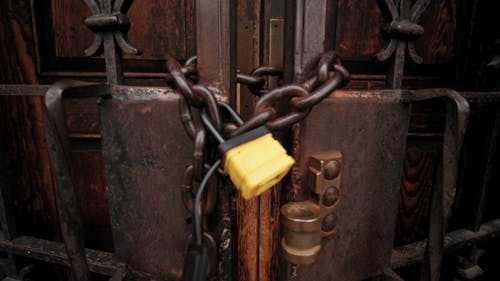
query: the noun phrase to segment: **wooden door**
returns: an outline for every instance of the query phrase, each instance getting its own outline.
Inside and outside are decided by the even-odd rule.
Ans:
[[[392,19],[384,1],[363,1],[343,0],[327,1],[237,0],[232,37],[237,37],[227,54],[242,72],[248,72],[260,65],[273,65],[284,69],[283,84],[298,78],[293,68],[299,64],[294,56],[297,28],[295,24],[298,9],[305,11],[304,21],[308,26],[306,31],[316,33],[317,42],[307,42],[301,53],[305,71],[310,60],[317,59],[318,50],[336,49],[352,78],[346,90],[377,90],[400,86],[391,81],[387,82],[394,57],[379,62],[375,57],[392,39],[381,30]],[[106,82],[104,56],[85,57],[84,50],[92,44],[95,35],[83,23],[92,13],[83,0],[14,1],[8,0],[1,3],[1,84],[47,85],[65,78],[96,82]],[[460,91],[491,91],[498,87],[498,71],[486,65],[496,56],[495,42],[500,36],[493,26],[498,25],[495,14],[499,7],[494,1],[441,0],[430,3],[417,23],[426,31],[414,40],[416,52],[423,58],[419,65],[406,55],[402,85],[404,89],[450,88]],[[45,138],[40,96],[16,96],[11,88],[3,88],[0,106],[2,160],[5,165],[4,178],[12,192],[18,234],[57,241],[61,240],[53,182]],[[168,86],[166,79],[165,54],[170,53],[180,62],[209,48],[200,47],[200,40],[210,40],[210,32],[203,38],[197,31],[197,0],[156,1],[134,0],[127,11],[131,24],[127,42],[143,52],[139,56],[123,54],[124,83],[128,85],[149,86]],[[495,93],[486,98],[470,93],[466,95],[471,103],[472,114],[462,156],[460,175],[449,231],[464,228],[477,230],[481,224],[500,217],[493,199],[497,195],[498,175],[491,172],[498,168],[498,145],[495,141],[498,129],[498,99]],[[401,179],[400,200],[397,218],[395,225],[395,248],[423,240],[427,236],[430,196],[439,160],[444,126],[444,106],[439,101],[414,104],[408,131]],[[275,188],[252,201],[246,201],[235,194],[233,245],[228,272],[224,278],[242,280],[291,280],[298,269],[280,257],[280,206],[289,201],[298,199],[293,191],[293,177],[279,189]],[[71,166],[76,170],[74,183],[82,212],[86,247],[107,252],[114,251],[101,147],[100,122],[95,98],[65,101],[65,111],[71,146]],[[231,90],[233,102],[244,118],[251,116],[256,99],[242,84],[238,92]],[[34,280],[64,280],[67,276],[64,269],[40,263],[32,274]],[[498,271],[493,267],[496,255],[492,249],[481,264],[487,273],[486,281],[498,278]],[[444,278],[454,278],[455,265],[453,254],[448,256],[443,271]],[[418,267],[409,267],[399,271],[409,281]],[[283,142],[292,147],[292,133],[284,131]],[[19,265],[28,265],[33,261],[18,259]],[[40,86],[33,86],[22,91],[35,91]]]

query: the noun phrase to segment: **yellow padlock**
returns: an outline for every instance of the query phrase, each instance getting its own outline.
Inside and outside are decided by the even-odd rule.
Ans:
[[[223,169],[229,176],[234,185],[242,194],[243,198],[247,200],[257,196],[279,182],[287,173],[294,163],[293,158],[288,155],[282,145],[275,139],[267,128],[262,126],[232,138],[228,140],[224,140],[219,133],[213,126],[204,112],[202,112],[201,118],[206,127],[220,143],[218,148],[223,160]],[[240,126],[243,122],[240,117],[227,104],[218,104],[227,110]]]

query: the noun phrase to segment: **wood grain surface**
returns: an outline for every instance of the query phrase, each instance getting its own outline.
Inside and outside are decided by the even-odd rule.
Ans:
[[[402,245],[424,239],[428,234],[428,219],[430,204],[430,197],[432,193],[433,180],[440,154],[439,151],[440,147],[438,142],[428,142],[420,140],[409,142],[407,147],[404,159],[401,179],[400,198],[396,227],[395,246]]]
[[[247,201],[238,193],[236,193],[237,240],[237,257],[238,261],[237,272],[238,280],[247,281],[254,281],[259,280],[259,242],[261,238],[259,237],[260,221],[260,198],[256,198]],[[261,5],[260,1],[252,0],[238,1],[238,9],[237,16],[238,20],[237,31],[237,67],[246,73],[250,72],[259,65],[259,59],[261,39]],[[239,91],[239,103],[238,107],[243,118],[247,118],[253,114],[254,105],[256,100],[245,85],[241,85]],[[232,101],[236,105],[238,101]]]

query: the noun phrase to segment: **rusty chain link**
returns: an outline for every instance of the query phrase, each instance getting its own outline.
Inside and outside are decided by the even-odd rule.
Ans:
[[[251,72],[251,74],[246,74],[239,72],[237,74],[237,79],[238,83],[242,84],[247,85],[249,89],[254,95],[259,96],[266,95],[270,89],[264,88],[266,81],[265,77],[273,76],[282,77],[282,71],[276,67],[268,66],[260,66]]]
[[[192,163],[185,170],[181,187],[184,206],[193,213],[194,187],[194,182],[199,182],[208,168],[206,163],[207,157],[206,153],[207,135],[203,126],[199,125],[198,118],[193,115],[195,109],[198,115],[200,110],[205,108],[215,128],[220,132],[230,138],[257,127],[264,125],[272,131],[286,128],[300,121],[307,116],[313,107],[327,97],[331,92],[344,86],[350,79],[349,72],[342,66],[339,55],[334,51],[330,51],[323,54],[318,62],[316,72],[307,80],[300,84],[296,83],[277,87],[273,89],[266,88],[266,77],[273,76],[282,77],[282,71],[274,67],[266,66],[258,67],[249,74],[237,72],[237,82],[246,85],[253,94],[260,97],[256,104],[253,116],[241,125],[223,121],[215,96],[206,86],[195,84],[197,77],[196,56],[189,58],[182,67],[172,56],[166,56],[167,76],[167,82],[173,83],[182,96],[179,102],[180,119],[188,136],[194,141],[193,158]],[[202,214],[207,215],[213,211],[217,194],[216,187],[217,183],[211,180],[208,187],[207,194],[202,204]],[[284,100],[288,103],[289,112],[278,117],[277,102]]]

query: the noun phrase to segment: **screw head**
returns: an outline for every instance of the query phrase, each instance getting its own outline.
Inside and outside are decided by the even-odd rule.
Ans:
[[[325,232],[329,232],[333,230],[336,227],[338,218],[337,219],[337,215],[333,213],[331,213],[324,217],[324,218],[322,222],[322,231]]]
[[[324,171],[324,177],[328,180],[332,180],[336,178],[340,173],[341,166],[339,162],[336,160],[332,160],[326,164]]]
[[[329,207],[333,205],[338,201],[339,197],[339,191],[337,187],[335,186],[331,186],[324,192],[322,201],[323,205]]]

